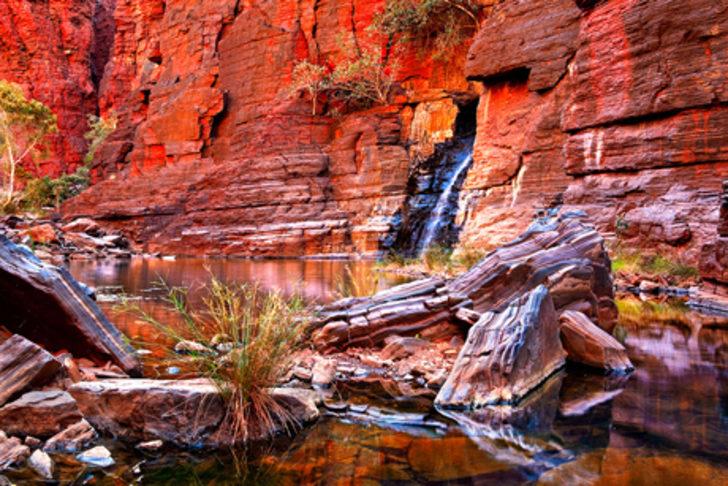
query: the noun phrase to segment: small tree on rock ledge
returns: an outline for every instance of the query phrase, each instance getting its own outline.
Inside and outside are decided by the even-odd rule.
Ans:
[[[57,130],[56,117],[49,108],[39,101],[26,99],[21,86],[0,79],[0,178],[1,183],[0,208],[5,208],[13,202],[18,169],[21,163],[33,156],[35,151],[47,135]]]

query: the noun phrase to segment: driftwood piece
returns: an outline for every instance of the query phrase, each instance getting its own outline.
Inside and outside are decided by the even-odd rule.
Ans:
[[[32,386],[42,385],[51,380],[61,370],[61,364],[50,354],[32,342],[19,335],[14,335],[0,345],[0,406],[21,392]]]
[[[354,346],[380,346],[386,337],[394,335],[436,334],[457,323],[466,326],[472,325],[477,316],[460,309],[469,309],[480,313],[503,310],[510,302],[542,284],[549,288],[556,310],[573,309],[585,312],[609,333],[613,329],[616,317],[609,258],[604,248],[604,240],[594,228],[581,222],[578,214],[567,214],[562,217],[536,223],[517,239],[490,253],[470,270],[451,280],[433,277],[398,286],[368,298],[344,299],[322,308],[319,319],[313,322],[310,329],[315,347],[324,352],[332,352]]]
[[[85,357],[102,364],[110,360],[131,375],[141,375],[141,366],[131,347],[124,342],[122,334],[107,318],[70,274],[64,269],[40,261],[27,249],[12,243],[4,236],[0,236],[0,308],[2,312],[0,323],[11,331],[24,336],[52,352],[67,350],[77,357]]]
[[[515,300],[500,313],[486,312],[469,331],[467,339],[457,358],[452,370],[435,401],[436,405],[445,408],[476,408],[488,405],[516,403],[530,391],[544,381],[554,372],[565,365],[565,355],[559,336],[559,325],[552,299],[547,288],[542,285]]]
[[[603,369],[609,372],[626,373],[634,368],[623,345],[613,337],[597,326],[583,313],[569,310],[562,313],[560,317],[562,343],[570,360],[590,366]]]

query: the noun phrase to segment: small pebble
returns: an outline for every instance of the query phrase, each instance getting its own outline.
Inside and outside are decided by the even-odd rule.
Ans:
[[[103,446],[98,446],[77,455],[76,457],[79,461],[102,468],[113,466],[115,462],[111,455],[111,452]]]

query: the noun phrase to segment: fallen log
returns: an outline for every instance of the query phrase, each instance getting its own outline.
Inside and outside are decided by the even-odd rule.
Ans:
[[[542,285],[513,301],[501,312],[486,312],[469,331],[467,339],[458,356],[450,374],[436,397],[435,405],[445,408],[478,408],[488,405],[517,403],[530,391],[543,382],[553,373],[565,365],[565,353],[560,342],[558,321],[553,302],[548,289]]]
[[[617,321],[609,259],[604,246],[604,240],[594,228],[580,221],[581,214],[568,213],[558,218],[537,222],[517,239],[490,253],[470,270],[451,280],[433,277],[398,286],[367,298],[343,299],[320,309],[319,318],[311,323],[309,330],[316,348],[325,353],[338,351],[354,346],[379,346],[390,335],[419,335],[426,337],[446,334],[456,324],[470,327],[478,315],[462,311],[468,309],[478,313],[502,311],[514,300],[542,284],[549,288],[556,310],[576,309],[586,313],[606,331],[610,333]]]
[[[122,334],[104,315],[79,284],[65,269],[42,262],[26,248],[14,244],[0,234],[0,308],[2,312],[0,324],[12,332],[23,336],[52,352],[69,351],[76,357],[88,358],[100,364],[112,361],[129,374],[136,376],[141,374],[141,366],[131,347],[125,343]]]

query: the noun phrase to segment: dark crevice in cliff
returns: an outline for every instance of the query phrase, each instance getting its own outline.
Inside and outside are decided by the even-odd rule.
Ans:
[[[93,29],[93,45],[91,53],[91,79],[97,92],[98,92],[105,70],[106,66],[110,60],[114,41],[116,26],[114,15],[116,8],[116,0],[96,0],[92,21]]]
[[[527,67],[520,67],[499,74],[487,76],[469,76],[465,79],[469,81],[482,82],[485,86],[510,82],[527,83],[531,69]]]
[[[453,246],[459,238],[460,229],[455,223],[455,217],[458,211],[460,190],[472,163],[473,145],[477,123],[476,119],[478,98],[459,105],[458,115],[456,116],[453,139],[436,145],[434,154],[416,165],[408,180],[406,201],[397,216],[399,220],[388,238],[390,249],[404,255],[415,256],[433,245]]]

